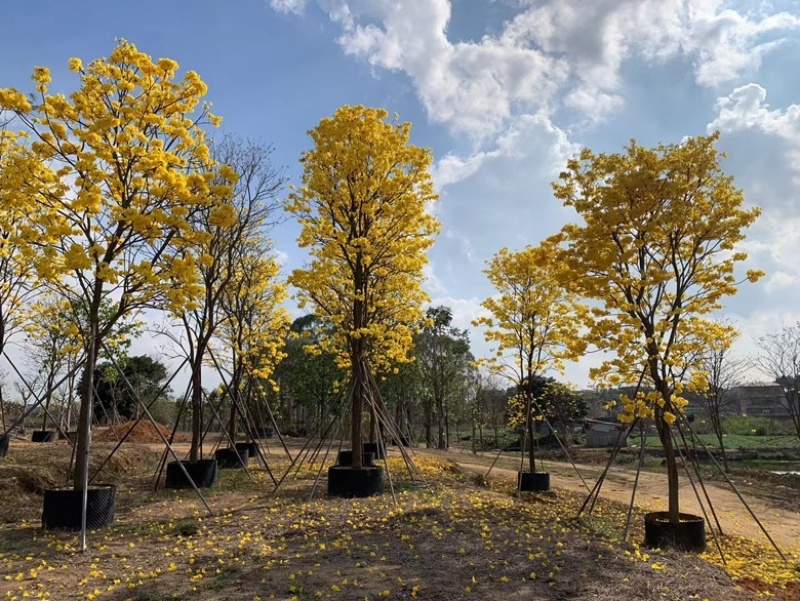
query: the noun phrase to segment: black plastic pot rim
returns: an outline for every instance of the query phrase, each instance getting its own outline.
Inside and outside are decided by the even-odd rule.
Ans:
[[[653,523],[682,523],[703,522],[706,520],[701,516],[680,512],[678,522],[670,522],[669,517],[669,512],[665,511],[660,511],[658,512],[650,512],[645,514],[645,521]]]
[[[87,486],[87,490],[91,490],[112,489],[116,488],[116,484],[92,483]],[[82,491],[84,488],[76,488],[72,486],[57,486],[53,487],[49,487],[43,490],[52,491]]]

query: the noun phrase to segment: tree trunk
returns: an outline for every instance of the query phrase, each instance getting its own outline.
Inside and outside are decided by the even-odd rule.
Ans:
[[[450,420],[449,407],[447,403],[445,403],[444,408],[444,417],[445,437],[446,447],[444,448],[449,448],[449,441],[451,440],[450,425]]]
[[[202,382],[201,367],[199,362],[192,368],[191,381],[191,385],[192,391],[191,396],[192,418],[192,437],[190,451],[190,463],[196,463],[200,458],[200,452],[203,430]]]
[[[426,444],[427,448],[433,448],[434,444],[433,445],[432,422],[432,412],[426,411],[425,414],[425,434]]]
[[[724,445],[724,433],[722,427],[721,421],[717,415],[717,417],[711,416],[712,426],[715,436],[718,441],[719,447],[723,462],[724,471],[729,474],[729,466],[726,451]]]
[[[536,473],[535,447],[533,421],[530,417],[527,421],[528,435],[529,470],[532,473]]]
[[[5,416],[4,397],[2,387],[0,384],[0,430],[1,428],[4,433],[6,429],[5,422]]]
[[[369,442],[373,443],[377,441],[377,422],[375,408],[374,406],[370,406],[369,417]]]
[[[89,314],[90,325],[89,338],[81,389],[81,404],[78,425],[78,436],[76,454],[74,486],[74,490],[83,490],[85,481],[88,477],[88,458],[91,439],[91,429],[93,408],[92,403],[93,397],[94,375],[99,345],[98,332],[99,293],[90,307]]]
[[[471,432],[471,443],[472,453],[476,455],[476,441],[477,429],[477,425],[474,420],[472,425]]]
[[[665,422],[660,412],[656,413],[655,421],[660,440],[665,453],[665,457],[668,481],[668,506],[669,522],[674,523],[679,523],[679,488],[678,469],[677,462],[675,457],[670,425]]]
[[[354,380],[351,421],[351,437],[352,465],[353,469],[362,469],[363,465],[362,460],[362,451],[363,447],[362,438],[362,428],[363,410],[364,402],[368,384],[368,377],[366,363],[362,353],[358,352],[354,358]],[[361,348],[360,340],[357,346]]]
[[[228,426],[229,448],[233,449],[235,448],[236,434],[237,426],[236,428],[237,412],[237,404],[234,400],[231,406],[230,416],[230,420]]]
[[[436,403],[437,409],[437,434],[438,442],[437,447],[442,450],[447,449],[445,438],[445,432],[444,415],[443,404],[441,399],[437,399]]]

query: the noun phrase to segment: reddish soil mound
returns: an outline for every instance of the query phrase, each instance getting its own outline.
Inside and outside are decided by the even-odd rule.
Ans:
[[[132,431],[125,440],[125,442],[138,443],[161,443],[162,439],[155,427],[151,422],[143,420],[137,423],[134,421],[129,421],[110,427],[95,437],[95,441],[108,442],[117,442],[136,424]],[[158,429],[168,440],[171,432],[164,426],[158,423]],[[173,442],[185,442],[185,437],[177,433]]]

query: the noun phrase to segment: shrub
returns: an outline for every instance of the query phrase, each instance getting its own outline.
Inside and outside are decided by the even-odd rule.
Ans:
[[[786,433],[786,425],[779,420],[766,417],[758,417],[742,415],[726,417],[723,423],[723,428],[726,434],[732,435],[751,436],[768,436],[781,435]]]

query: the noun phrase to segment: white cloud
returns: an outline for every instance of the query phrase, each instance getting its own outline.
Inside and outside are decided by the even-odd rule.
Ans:
[[[729,95],[718,98],[716,102],[716,117],[708,126],[708,131],[718,130],[737,139],[736,147],[739,160],[749,161],[752,169],[756,172],[751,177],[759,188],[755,192],[762,197],[760,204],[767,204],[777,207],[781,205],[792,214],[796,208],[796,198],[800,188],[800,104],[793,104],[783,109],[772,109],[767,102],[767,89],[756,83],[749,83],[734,89]],[[787,221],[773,223],[774,227],[785,229]],[[791,239],[796,240],[796,229]],[[796,228],[798,224],[790,221]]]
[[[275,11],[283,13],[302,14],[305,8],[306,0],[269,0],[270,5]]]
[[[535,163],[531,162],[531,168],[538,173],[548,177],[555,175],[563,168],[568,158],[574,155],[580,150],[580,146],[570,140],[566,132],[555,125],[545,113],[541,112],[534,115],[523,115],[511,120],[502,135],[498,136],[491,150],[479,150],[468,156],[461,156],[451,153],[446,154],[436,162],[432,169],[432,175],[435,183],[440,190],[469,178],[504,161],[514,161],[521,162],[535,157]]]
[[[434,182],[439,190],[473,175],[479,171],[487,159],[496,157],[500,154],[498,150],[494,150],[489,152],[480,151],[468,157],[463,158],[451,153],[447,154],[438,161],[432,167],[431,172]]]
[[[470,298],[456,298],[448,296],[441,296],[431,300],[430,306],[445,306],[450,308],[453,316],[452,325],[457,328],[464,329],[471,331],[471,341],[474,347],[476,343],[480,344],[483,340],[483,336],[476,337],[476,332],[472,325],[474,320],[489,313],[481,305],[482,300],[474,297]]]
[[[800,28],[800,19],[790,13],[761,10],[739,11],[721,0],[581,0],[553,0],[521,3],[519,13],[503,26],[498,35],[484,35],[479,41],[454,43],[447,37],[452,10],[468,11],[466,4],[454,4],[449,0],[318,0],[342,31],[339,41],[345,53],[364,59],[373,67],[405,72],[412,81],[432,121],[444,123],[455,133],[468,135],[478,142],[497,134],[516,115],[554,109],[562,103],[596,121],[624,106],[621,70],[626,61],[638,57],[655,64],[684,56],[694,63],[696,81],[702,86],[718,86],[757,70],[765,56]],[[271,0],[280,4],[300,4],[294,0]]]
[[[729,95],[719,98],[716,103],[717,117],[709,126],[709,130],[718,129],[725,131],[732,131],[740,129],[756,129],[788,139],[795,140],[800,129],[800,105],[794,104],[783,110],[777,109],[771,110],[766,100],[767,94],[766,89],[756,83],[748,83],[733,90]]]
[[[550,184],[567,159],[579,150],[577,135],[588,122],[592,127],[592,146],[603,152],[619,132],[602,131],[603,121],[632,107],[634,82],[625,80],[626,67],[670,71],[691,69],[685,90],[694,103],[668,109],[656,99],[651,106],[635,106],[630,127],[661,135],[665,128],[648,126],[674,117],[676,135],[697,130],[690,120],[706,109],[703,88],[734,90],[719,99],[711,128],[725,131],[719,146],[731,155],[724,167],[745,190],[747,201],[762,206],[765,212],[743,246],[752,256],[746,267],[763,268],[769,276],[756,286],[746,286],[725,305],[753,331],[763,333],[794,314],[793,301],[800,293],[800,269],[794,257],[800,242],[800,221],[795,219],[798,185],[788,174],[800,161],[800,105],[774,109],[767,104],[765,88],[751,83],[774,49],[799,36],[800,18],[773,8],[771,3],[750,3],[739,0],[523,0],[504,4],[516,7],[510,19],[482,35],[471,31],[467,41],[457,41],[451,15],[472,19],[474,5],[490,0],[316,0],[339,29],[338,40],[344,53],[370,65],[376,74],[385,69],[408,78],[430,122],[445,125],[455,144],[438,157],[432,171],[441,199],[434,211],[447,227],[430,254],[426,286],[437,304],[457,305],[465,328],[479,309],[479,300],[493,293],[481,271],[485,260],[502,247],[521,248],[557,231],[572,214],[553,198]],[[585,384],[585,367],[601,360],[598,354],[568,369],[568,379]],[[483,337],[473,332],[473,344]]]
[[[403,71],[410,76],[431,119],[446,124],[456,133],[465,133],[477,140],[481,140],[498,132],[515,111],[516,104],[535,110],[545,107],[568,75],[568,68],[564,60],[558,57],[549,57],[536,48],[502,43],[501,39],[486,37],[479,43],[450,43],[446,33],[450,17],[451,5],[448,0],[411,0],[404,2],[373,0],[369,2],[334,2],[328,12],[343,28],[339,41],[346,53],[366,60],[375,67]]]
[[[770,275],[768,280],[765,286],[765,290],[769,293],[778,292],[785,292],[787,288],[793,287],[794,285],[798,283],[798,277],[794,275],[788,274],[782,271],[776,271]]]
[[[430,263],[426,263],[422,269],[424,280],[423,288],[431,295],[439,295],[447,293],[444,285],[435,273],[433,265]]]

